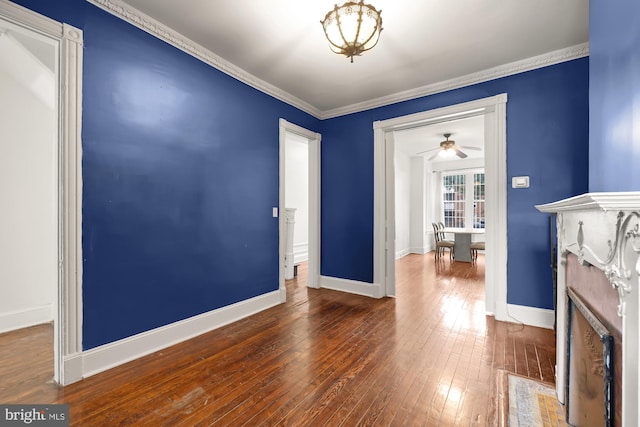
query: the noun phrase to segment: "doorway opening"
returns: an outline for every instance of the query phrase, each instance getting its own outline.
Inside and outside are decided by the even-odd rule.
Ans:
[[[2,263],[0,270],[3,297],[0,301],[0,333],[46,324],[56,325],[57,311],[58,208],[57,191],[58,184],[56,83],[57,73],[57,42],[0,19],[0,55],[7,60],[0,63],[0,127],[4,136],[0,148],[0,192],[4,205],[3,220],[0,224],[0,252]]]
[[[503,94],[492,97],[391,119],[374,123],[374,282],[379,284],[387,296],[395,296],[396,221],[394,153],[396,132],[468,118],[481,117],[484,123],[486,204],[485,209],[486,227],[485,231],[486,243],[486,268],[485,305],[487,313],[495,315],[497,320],[506,320],[506,256],[507,252],[506,227],[506,109],[507,95]]]
[[[56,82],[58,78],[58,45],[55,41],[0,18],[0,54],[5,60],[0,65],[0,126],[3,136],[0,146],[0,192],[4,205],[3,220],[0,224],[0,255],[1,259],[0,278],[3,294],[0,304],[0,329],[6,344],[23,354],[15,359],[7,353],[8,360],[0,360],[0,364],[24,371],[32,370],[48,380],[54,377],[55,361],[54,336],[59,328],[58,303],[58,172],[57,95]],[[35,343],[32,347],[25,348],[25,342]],[[37,351],[46,346],[46,352]]]
[[[27,182],[37,189],[38,196],[31,201],[39,206],[25,206],[33,216],[36,209],[42,209],[44,214],[36,219],[46,228],[45,241],[40,243],[47,249],[39,257],[46,266],[40,277],[33,280],[46,286],[46,293],[52,297],[38,303],[36,307],[26,307],[28,314],[45,313],[40,308],[49,306],[48,320],[42,317],[28,319],[27,323],[51,321],[53,325],[53,381],[64,385],[82,379],[82,301],[81,296],[82,272],[81,217],[82,212],[81,143],[82,51],[83,36],[82,31],[69,25],[57,22],[11,2],[1,2],[0,7],[0,23],[4,50],[2,56],[11,58],[6,65],[18,66],[18,75],[3,67],[2,94],[13,93],[11,102],[6,104],[16,108],[18,102],[39,105],[38,109],[52,111],[46,120],[52,122],[45,126],[39,118],[35,126],[33,110],[11,123],[12,136],[19,144],[4,145],[3,150],[18,150],[10,154],[29,160],[29,165],[23,170],[20,182],[6,182],[2,193],[24,193],[32,189],[20,187]],[[38,250],[19,229],[22,243],[28,242],[28,255]],[[31,296],[15,295],[14,302],[32,300]],[[43,134],[33,134],[41,125],[45,130]],[[40,165],[46,172],[46,178],[39,174]],[[14,96],[16,91],[21,91],[25,97]],[[34,166],[36,156],[41,162]],[[25,317],[20,315],[23,327]],[[31,151],[21,151],[30,147]]]
[[[484,242],[485,210],[484,116],[476,115],[412,128],[394,131],[395,223],[395,245],[396,263],[409,254],[424,255],[436,250],[435,228],[439,223],[448,231],[444,236],[447,245],[455,241],[455,265],[462,268],[464,263],[477,269],[476,257],[471,248],[481,248]],[[454,265],[451,261],[452,250],[443,249],[436,255],[436,272],[450,274]],[[412,262],[431,263],[425,256],[412,256]],[[484,286],[484,268],[480,268],[482,280]],[[448,256],[437,256],[443,252],[449,252]],[[404,264],[396,264],[396,269]]]
[[[455,229],[459,231],[469,231],[473,240],[484,240],[483,234],[485,221],[484,212],[484,116],[479,115],[461,119],[456,119],[394,132],[395,195],[396,229],[396,259],[410,253],[423,254],[435,249],[432,224],[440,222],[448,229]],[[450,137],[459,153],[450,154],[440,147],[445,138],[444,134]],[[465,254],[459,253],[458,259],[469,262],[468,249]]]
[[[321,135],[280,119],[280,144],[279,225],[279,283],[282,302],[286,301],[285,279],[292,279],[298,264],[307,262],[307,287],[320,288],[320,147]]]

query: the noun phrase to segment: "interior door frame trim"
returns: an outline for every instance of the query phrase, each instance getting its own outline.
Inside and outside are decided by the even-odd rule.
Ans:
[[[286,133],[289,132],[305,138],[309,141],[309,163],[308,167],[309,179],[309,234],[308,257],[308,281],[307,286],[313,288],[320,288],[320,184],[321,180],[320,173],[320,152],[321,134],[309,130],[289,122],[282,118],[279,122],[280,131],[279,136],[279,244],[279,287],[281,295],[281,302],[286,302],[285,273],[284,269],[285,249],[285,218],[284,214],[285,204],[285,149]]]
[[[393,170],[393,152],[388,145],[393,143],[393,138],[387,135],[393,131],[427,125],[450,120],[479,115],[485,115],[485,150],[486,206],[487,229],[485,234],[487,251],[491,256],[487,257],[485,299],[486,312],[495,316],[497,320],[507,320],[507,212],[506,129],[506,113],[507,93],[490,97],[376,122],[373,123],[374,137],[374,283],[379,284],[388,296],[395,296],[395,269],[389,266],[395,265],[395,207],[393,181],[388,179],[389,171]]]

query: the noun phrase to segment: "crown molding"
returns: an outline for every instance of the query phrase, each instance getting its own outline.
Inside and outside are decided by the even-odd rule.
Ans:
[[[355,104],[323,111],[281,89],[254,76],[220,57],[211,51],[120,0],[86,0],[90,3],[122,19],[242,82],[258,90],[297,108],[319,119],[323,120],[422,97],[532,70],[587,56],[589,55],[589,44],[585,43],[519,61],[514,62],[463,76]]]
[[[322,112],[310,104],[268,83],[228,62],[211,51],[131,6],[120,0],[87,0],[87,1],[120,18],[198,59],[250,86],[312,115],[317,118],[321,117]]]
[[[554,51],[522,60],[506,64],[463,76],[382,97],[322,112],[320,119],[327,119],[405,101],[451,90],[520,73],[588,56],[589,52],[589,43],[584,43],[567,48]]]

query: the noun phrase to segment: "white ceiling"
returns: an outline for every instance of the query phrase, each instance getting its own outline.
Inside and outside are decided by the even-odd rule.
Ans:
[[[588,0],[367,0],[382,12],[383,30],[378,45],[350,63],[348,59],[330,51],[319,20],[334,6],[334,0],[224,0],[124,0],[124,2],[207,49],[242,71],[286,93],[322,117],[342,111],[352,111],[375,100],[381,106],[385,99],[393,101],[395,95],[485,71],[504,65],[588,43]],[[104,5],[123,3],[118,0],[93,0]]]
[[[480,115],[467,118],[454,120],[410,129],[398,131],[394,132],[394,140],[396,149],[404,153],[409,156],[421,155],[428,159],[438,152],[440,142],[445,140],[444,133],[451,133],[449,140],[453,140],[470,159],[475,158],[484,158],[484,115]],[[459,159],[456,157],[449,159],[443,159],[442,157],[436,156],[432,161],[449,161]],[[478,148],[481,150],[466,149],[463,147],[473,147]],[[420,153],[426,150],[434,150],[424,153]]]
[[[20,28],[8,23],[1,23],[0,28],[0,58],[11,58],[0,62],[0,80],[10,78],[30,92],[48,108],[54,110],[55,106],[56,86],[56,78],[53,71],[55,60],[55,50],[53,46],[28,35]]]

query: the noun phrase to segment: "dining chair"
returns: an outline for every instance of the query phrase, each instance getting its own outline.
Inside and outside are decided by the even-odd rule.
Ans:
[[[483,241],[479,241],[477,242],[473,242],[470,246],[470,253],[471,261],[474,262],[476,261],[478,255],[478,251],[480,250],[484,251],[485,249],[485,242]]]
[[[446,240],[453,242],[453,240],[449,239],[448,240],[444,230],[445,228],[445,224],[441,221],[437,223],[439,228],[441,232],[442,237],[445,241]]]
[[[444,239],[444,232],[443,227],[436,223],[431,223],[434,230],[435,250],[435,258],[438,259],[441,257],[445,249],[449,250],[450,261],[455,258],[454,247],[454,242],[450,240]]]

